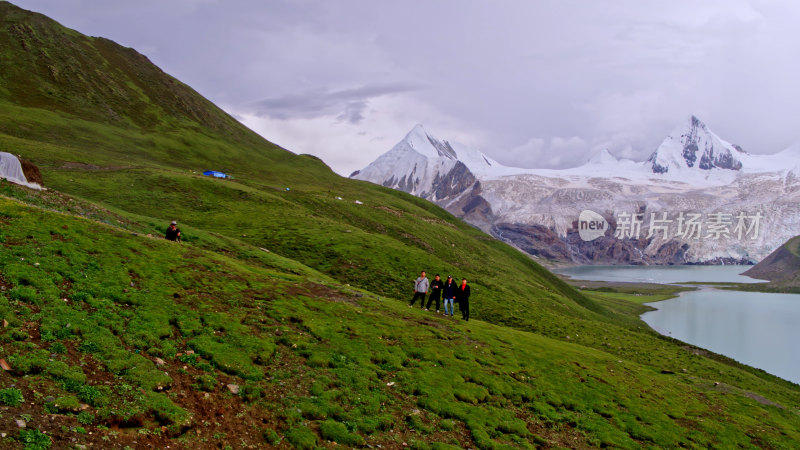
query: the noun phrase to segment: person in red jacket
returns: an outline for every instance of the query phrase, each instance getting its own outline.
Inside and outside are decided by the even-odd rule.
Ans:
[[[470,287],[467,283],[466,278],[463,278],[461,284],[457,287],[456,292],[456,299],[459,305],[459,308],[462,313],[463,320],[468,321],[469,319],[469,307]]]

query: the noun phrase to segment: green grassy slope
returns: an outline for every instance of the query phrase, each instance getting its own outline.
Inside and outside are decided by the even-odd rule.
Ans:
[[[60,27],[48,19],[0,1],[0,149],[23,155],[41,167],[49,192],[36,193],[1,184],[0,192],[29,206],[2,200],[0,273],[7,288],[2,312],[11,325],[3,331],[3,353],[12,364],[14,375],[2,374],[3,388],[15,383],[33,406],[7,407],[0,424],[17,435],[11,419],[22,414],[60,413],[50,430],[60,439],[72,438],[80,413],[55,401],[87,403],[95,438],[128,444],[138,437],[156,445],[180,442],[195,446],[229,442],[265,443],[260,430],[275,430],[282,443],[322,440],[359,443],[361,438],[388,445],[441,442],[490,448],[494,445],[673,445],[785,444],[796,438],[798,387],[764,373],[658,336],[635,317],[637,309],[608,296],[580,294],[519,252],[470,227],[434,205],[406,194],[337,176],[316,158],[295,155],[263,140],[184,85],[157,69],[134,51]],[[470,278],[473,286],[473,316],[481,320],[466,326],[404,307],[419,269]],[[170,219],[179,219],[186,238],[182,247],[143,236],[160,235]],[[232,173],[236,180],[215,180],[193,173],[214,168]],[[239,396],[231,394],[219,382],[242,386]],[[94,223],[47,211],[60,211],[91,218]],[[155,357],[163,359],[166,370],[155,370]]]
[[[177,218],[182,223],[265,248],[298,261],[344,282],[396,297],[405,298],[419,269],[466,277],[475,283],[475,316],[560,336],[568,334],[560,317],[591,320],[613,316],[513,249],[497,242],[427,202],[399,192],[339,177],[314,158],[294,155],[261,139],[212,105],[147,62],[142,56],[102,39],[88,38],[60,27],[45,18],[21,12],[9,4],[0,4],[7,25],[0,35],[16,71],[0,72],[9,93],[0,102],[0,147],[27,157],[41,167],[47,186],[124,212],[159,219],[152,232],[160,232],[169,219]],[[195,174],[210,167],[232,173],[237,180],[215,180]],[[120,106],[122,92],[125,99],[138,99],[142,107]],[[50,65],[58,72],[71,72],[71,78],[49,77]],[[16,93],[45,90],[35,101]],[[105,90],[104,78],[112,78],[120,89]],[[151,122],[139,117],[146,109],[160,120]],[[98,109],[84,108],[84,99],[91,98]],[[27,29],[22,39],[11,30]],[[101,76],[74,87],[71,80],[91,80]],[[87,61],[73,63],[76,54]],[[15,73],[38,74],[26,78]],[[196,111],[203,104],[206,112]]]
[[[289,444],[303,448],[332,441],[351,446],[370,445],[447,448],[436,443],[480,448],[543,446],[707,446],[764,445],[789,446],[799,438],[798,391],[780,382],[770,381],[648,334],[640,335],[640,348],[663,354],[664,366],[676,372],[665,374],[654,365],[622,359],[614,352],[619,336],[609,332],[609,352],[478,321],[468,324],[407,309],[402,303],[343,286],[325,275],[281,257],[255,249],[249,262],[186,244],[181,245],[0,198],[0,231],[2,235],[0,313],[9,325],[0,330],[0,354],[11,366],[12,372],[0,374],[0,403],[17,389],[25,404],[3,407],[0,428],[11,434],[3,443],[18,446],[24,437],[10,419],[26,419],[28,434],[37,429],[57,442],[91,443],[106,448],[126,445],[191,446]],[[237,395],[225,387],[238,385]]]
[[[3,29],[2,38],[3,58],[0,62],[3,76],[3,95],[19,106],[42,108],[85,118],[89,120],[129,128],[140,128],[150,130],[164,130],[176,127],[194,127],[197,132],[212,131],[250,143],[257,142],[252,135],[243,131],[236,121],[178,81],[151,64],[147,58],[130,48],[124,48],[108,39],[87,37],[61,26],[45,16],[25,11],[5,2],[0,7]]]

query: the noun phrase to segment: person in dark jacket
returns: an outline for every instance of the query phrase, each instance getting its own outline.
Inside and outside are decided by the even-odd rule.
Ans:
[[[454,281],[452,276],[448,276],[446,281],[442,289],[442,292],[444,300],[444,315],[452,317],[454,312],[454,300],[456,296],[456,292],[457,286]]]
[[[177,228],[177,222],[173,220],[170,225],[166,230],[165,237],[167,240],[181,242],[181,233],[179,228]]]
[[[441,280],[439,274],[436,274],[434,279],[430,285],[430,293],[428,301],[425,310],[428,311],[431,306],[433,301],[435,300],[436,306],[436,312],[439,312],[440,303],[440,299],[442,291],[444,284]]]
[[[456,299],[459,305],[463,320],[468,321],[469,319],[469,307],[470,287],[467,283],[467,280],[464,278],[461,285],[456,288]]]

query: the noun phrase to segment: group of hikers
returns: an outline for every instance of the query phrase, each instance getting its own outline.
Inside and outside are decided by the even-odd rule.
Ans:
[[[444,300],[444,311],[443,315],[453,317],[454,313],[454,304],[458,304],[463,320],[469,321],[469,307],[470,287],[467,283],[466,278],[462,278],[461,284],[457,284],[454,280],[452,276],[448,276],[446,281],[442,281],[439,274],[436,274],[434,280],[430,281],[426,276],[426,272],[422,271],[419,277],[415,280],[414,295],[408,307],[413,307],[417,299],[420,299],[420,305],[424,310],[429,311],[434,301],[436,305],[436,313],[440,313],[440,300]],[[427,303],[425,305],[425,296],[430,293]]]

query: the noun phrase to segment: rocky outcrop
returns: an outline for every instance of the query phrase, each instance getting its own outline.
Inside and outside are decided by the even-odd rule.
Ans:
[[[686,254],[689,249],[688,244],[673,240],[661,245],[655,253],[649,253],[645,251],[653,239],[624,240],[616,239],[610,234],[591,241],[583,241],[575,229],[569,231],[564,238],[553,230],[541,225],[533,225],[501,223],[494,226],[491,230],[493,235],[514,245],[529,254],[546,259],[584,265],[588,264],[605,265],[664,265],[687,264]]]
[[[500,223],[491,228],[491,234],[500,239],[510,243],[525,252],[533,256],[553,260],[571,262],[577,262],[570,247],[553,231],[542,225],[533,224],[529,225],[523,224],[518,224]]]
[[[678,241],[673,239],[659,247],[654,256],[653,259],[657,261],[663,261],[659,264],[683,264],[687,263],[686,254],[690,247],[689,244]]]
[[[422,197],[437,201],[445,201],[449,199],[457,197],[474,186],[477,181],[475,177],[463,162],[458,161],[452,169],[443,176],[437,173],[432,184],[432,195],[426,195],[423,193]]]
[[[471,189],[452,203],[442,205],[450,212],[458,217],[475,226],[484,230],[489,229],[494,221],[494,216],[490,203],[481,195],[482,191],[480,182],[475,181]]]

